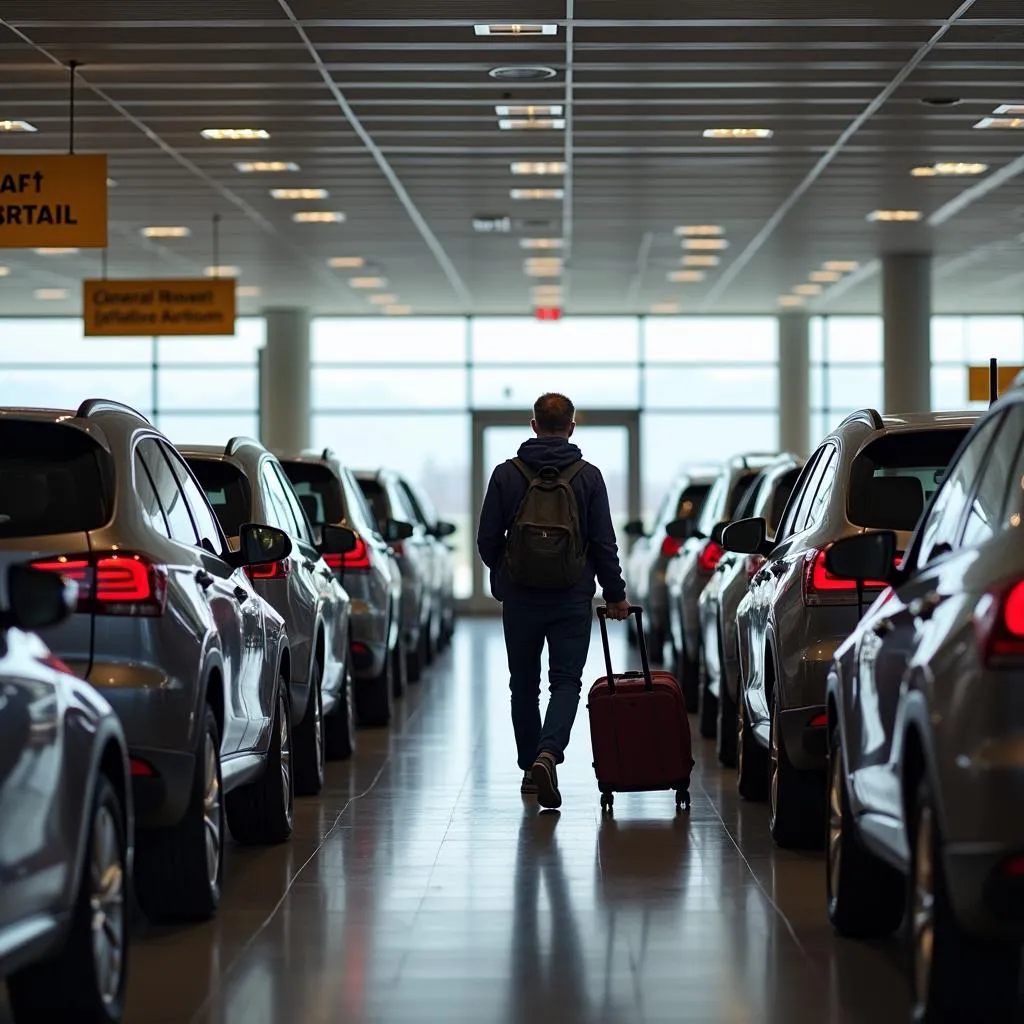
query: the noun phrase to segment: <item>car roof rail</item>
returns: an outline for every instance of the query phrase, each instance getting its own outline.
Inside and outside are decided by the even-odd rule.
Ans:
[[[326,446],[321,453],[320,458],[324,461],[330,461],[335,458],[335,454],[333,450]]]
[[[138,417],[148,423],[152,422],[147,417],[129,405],[114,400],[93,398],[82,402],[76,413],[76,418],[88,418],[97,413],[106,412],[115,412],[128,413]]]
[[[261,443],[257,440],[248,436],[240,435],[230,439],[225,446],[224,452],[225,456],[233,456],[241,449],[248,446],[262,447]]]
[[[875,408],[866,408],[853,413],[845,418],[840,425],[857,422],[863,422],[869,425],[873,430],[883,430],[885,425],[880,413]]]

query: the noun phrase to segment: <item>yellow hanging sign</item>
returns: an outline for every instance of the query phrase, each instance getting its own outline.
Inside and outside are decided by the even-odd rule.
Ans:
[[[108,243],[108,208],[107,157],[103,155],[13,155],[0,153],[0,248],[105,248]]]
[[[990,397],[990,369],[988,365],[975,365],[968,368],[968,400],[972,402],[988,401]],[[1000,396],[1009,390],[1018,374],[1024,369],[1020,366],[1000,365],[997,368],[997,391]]]
[[[87,280],[83,282],[83,315],[85,336],[116,336],[233,335],[235,331],[236,303],[236,282],[234,278],[214,279],[136,280]]]

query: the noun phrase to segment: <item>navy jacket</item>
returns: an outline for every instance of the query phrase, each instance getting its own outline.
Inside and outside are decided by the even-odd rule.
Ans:
[[[568,590],[546,590],[518,587],[509,580],[504,564],[506,539],[528,486],[523,474],[508,461],[496,467],[492,475],[481,511],[477,542],[480,557],[491,572],[491,592],[499,601],[530,603],[551,602],[561,604],[574,600],[591,601],[596,593],[595,576],[600,583],[605,601],[612,603],[624,600],[625,592],[606,486],[601,471],[589,464],[571,481],[579,509],[581,531],[588,550],[588,567],[579,582]],[[541,437],[528,440],[519,449],[517,456],[537,471],[551,465],[561,470],[583,458],[578,446],[561,437]]]

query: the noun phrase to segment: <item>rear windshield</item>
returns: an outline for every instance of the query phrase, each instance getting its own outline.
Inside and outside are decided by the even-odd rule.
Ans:
[[[855,458],[851,471],[847,518],[855,525],[877,529],[913,530],[926,505],[940,484],[949,463],[967,432],[966,428],[893,433],[872,442]]]
[[[112,512],[113,470],[109,454],[90,437],[78,429],[53,423],[0,420],[0,538],[61,534],[98,529],[108,521]]]
[[[234,465],[218,460],[188,459],[189,465],[199,482],[225,534],[230,538],[238,537],[243,523],[251,521],[251,494],[248,482],[242,472]]]
[[[387,493],[382,483],[374,479],[368,479],[360,477],[357,481],[362,491],[369,502],[376,520],[379,531],[383,533],[387,523],[391,517]]]
[[[282,465],[313,525],[319,526],[343,522],[347,518],[341,486],[331,471],[325,466],[313,463],[297,462],[284,462]]]
[[[697,519],[701,513],[711,488],[711,484],[693,484],[684,489],[680,497],[676,513],[676,518]]]

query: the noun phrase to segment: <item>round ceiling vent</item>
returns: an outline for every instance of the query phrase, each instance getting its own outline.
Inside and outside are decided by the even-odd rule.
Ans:
[[[544,80],[554,78],[557,73],[553,68],[542,66],[503,66],[491,69],[488,74],[497,80],[522,82]]]

